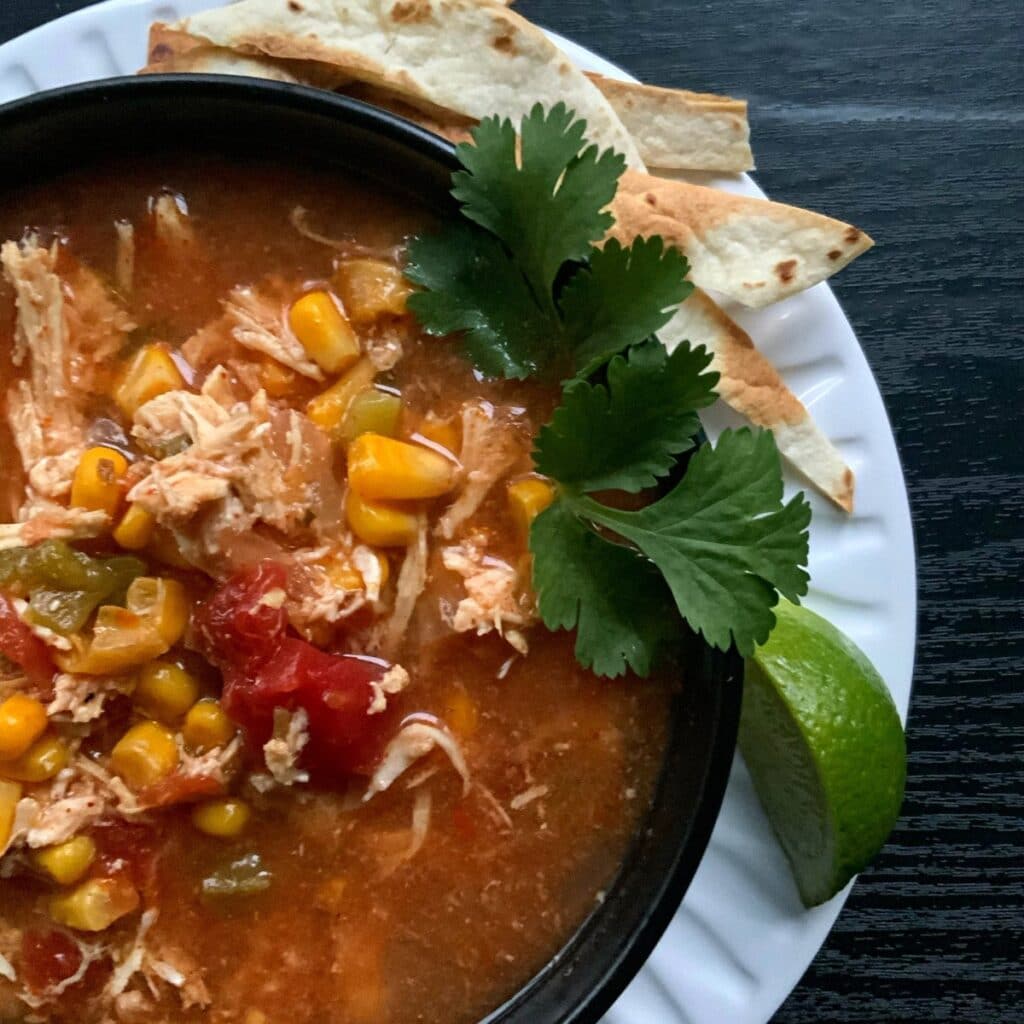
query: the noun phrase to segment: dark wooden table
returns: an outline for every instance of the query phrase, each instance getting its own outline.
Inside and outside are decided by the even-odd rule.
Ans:
[[[748,97],[759,181],[772,197],[831,213],[866,228],[880,244],[840,276],[835,286],[881,385],[901,451],[912,502],[919,560],[920,632],[909,735],[910,775],[903,820],[876,865],[862,876],[829,941],[776,1019],[781,1024],[1010,1023],[1024,1020],[1024,689],[1024,604],[1021,567],[1024,550],[1024,208],[1022,127],[1024,123],[1024,9],[1019,0],[870,0],[840,5],[811,0],[744,0],[685,3],[672,0],[520,0],[523,13],[606,56],[649,82]],[[90,0],[0,0],[1,41]]]

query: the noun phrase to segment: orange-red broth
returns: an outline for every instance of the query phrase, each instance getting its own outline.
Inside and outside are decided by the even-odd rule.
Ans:
[[[257,800],[251,826],[230,843],[197,833],[182,807],[152,816],[158,868],[150,894],[160,913],[149,940],[156,948],[184,950],[200,969],[212,1002],[185,1012],[171,990],[144,1018],[236,1024],[455,1024],[476,1020],[509,996],[549,959],[610,886],[652,793],[664,750],[670,685],[665,681],[599,680],[575,664],[572,636],[531,629],[529,657],[517,659],[501,638],[446,634],[431,612],[419,615],[398,658],[414,675],[402,708],[428,712],[453,723],[477,785],[467,798],[455,773],[435,752],[430,833],[416,857],[405,863],[414,793],[402,780],[369,804],[355,807],[340,794],[301,788],[275,791]],[[149,197],[168,186],[185,196],[203,246],[194,261],[169,260],[141,234],[129,311],[143,333],[176,347],[215,316],[230,287],[276,273],[293,280],[329,279],[334,252],[296,232],[289,218],[296,205],[314,211],[317,229],[378,249],[398,244],[428,221],[424,214],[367,184],[272,166],[240,166],[204,158],[95,167],[0,200],[0,237],[19,238],[26,226],[63,235],[73,256],[109,276],[115,261],[115,219],[143,220]],[[536,383],[482,383],[445,342],[415,338],[410,325],[405,356],[392,373],[410,413],[451,413],[465,400],[479,397],[523,407],[528,430],[549,416],[556,393]],[[0,929],[49,928],[44,908],[52,889],[27,874],[0,881]],[[272,875],[271,887],[258,895],[212,900],[201,895],[202,880],[221,865],[255,851]],[[81,1024],[105,1015],[87,999],[105,983],[111,967],[100,961],[77,986],[32,1019]],[[474,522],[488,531],[500,555],[523,553],[499,486]],[[13,296],[6,285],[0,293],[0,375],[12,381]],[[453,594],[453,578],[435,563],[419,607],[430,609]],[[0,483],[0,512],[7,519],[22,497],[19,473],[7,465]],[[0,998],[0,1017],[20,1020],[27,1009],[7,991]],[[543,796],[514,811],[510,801],[534,787],[546,787]],[[125,939],[137,926],[137,916],[115,924],[107,938]],[[96,413],[110,415],[110,404],[98,399]]]

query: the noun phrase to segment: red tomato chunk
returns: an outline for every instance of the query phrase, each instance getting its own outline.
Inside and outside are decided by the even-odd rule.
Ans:
[[[258,749],[272,736],[274,709],[305,710],[309,720],[309,739],[299,762],[315,782],[326,785],[337,784],[353,774],[367,772],[379,756],[395,721],[394,711],[368,715],[373,696],[372,683],[380,679],[386,669],[382,664],[354,656],[328,654],[288,632],[286,616],[274,592],[285,589],[286,571],[282,565],[266,561],[234,575],[198,609],[194,620],[203,654],[221,669],[224,678],[223,707],[243,730],[250,747]]]
[[[38,994],[71,978],[82,965],[82,954],[78,946],[70,936],[59,930],[37,930],[29,929],[23,934],[21,948],[21,975],[28,988]]]
[[[21,667],[32,684],[42,690],[49,692],[56,669],[46,644],[36,636],[20,618],[12,602],[6,595],[0,594],[0,652]]]

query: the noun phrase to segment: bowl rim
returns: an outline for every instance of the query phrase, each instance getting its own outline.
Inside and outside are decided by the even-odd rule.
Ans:
[[[704,764],[698,803],[685,831],[678,836],[650,899],[642,906],[630,932],[613,943],[599,965],[590,964],[588,973],[572,960],[574,948],[585,945],[611,904],[638,846],[657,805],[664,800],[661,781],[630,850],[608,888],[608,897],[577,926],[551,961],[539,968],[507,1001],[485,1016],[480,1024],[534,1024],[545,1013],[544,1024],[596,1024],[644,964],[673,917],[703,857],[720,810],[736,748],[742,697],[743,664],[735,648],[722,652],[697,639],[706,686],[714,688],[710,755]],[[190,73],[118,77],[80,83],[35,93],[0,105],[0,135],[7,137],[12,128],[67,113],[69,107],[116,109],[117,103],[196,101],[195,118],[204,117],[201,100],[217,99],[250,105],[271,104],[296,117],[312,114],[325,116],[395,144],[449,174],[459,168],[454,144],[394,113],[351,98],[312,87],[240,76]],[[558,976],[572,979],[572,1002],[536,1005],[538,995]],[[673,703],[672,722],[678,724],[679,698]],[[672,754],[673,729],[665,756],[666,767]],[[188,139],[171,148],[197,148]],[[581,989],[578,975],[590,974]]]

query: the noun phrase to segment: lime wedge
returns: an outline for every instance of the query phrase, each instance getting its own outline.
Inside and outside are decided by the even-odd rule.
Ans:
[[[782,600],[776,610],[777,624],[768,640],[746,663],[739,743],[761,802],[789,860],[802,898],[807,907],[827,901],[872,860],[885,842],[898,817],[903,795],[906,769],[905,739],[898,714],[882,678],[861,650],[829,622],[810,611]]]

